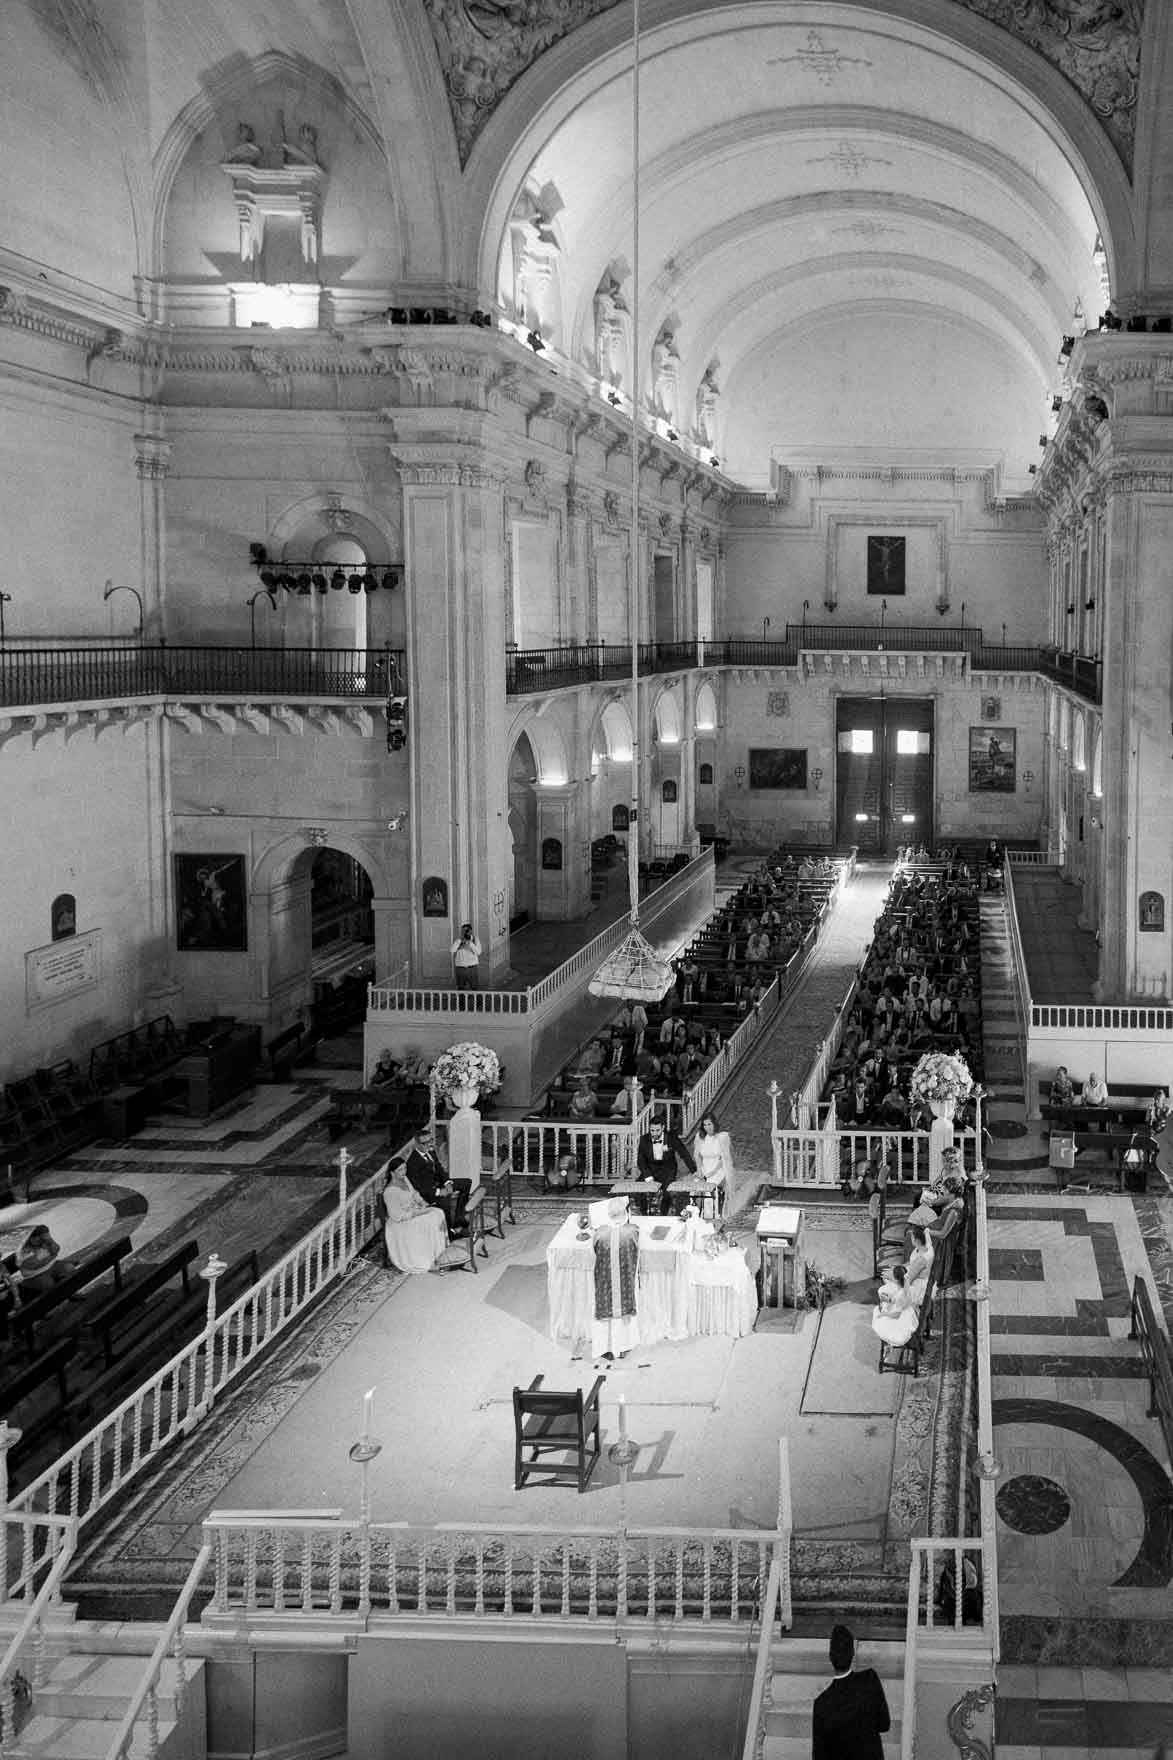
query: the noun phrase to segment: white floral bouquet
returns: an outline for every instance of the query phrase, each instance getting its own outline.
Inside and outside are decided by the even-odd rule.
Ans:
[[[973,1090],[974,1082],[966,1063],[958,1055],[941,1053],[927,1053],[920,1058],[912,1073],[909,1091],[912,1103],[919,1106],[944,1105],[951,1103],[956,1107],[966,1100]]]
[[[463,1042],[446,1049],[437,1060],[432,1071],[432,1080],[438,1094],[447,1098],[460,1088],[475,1088],[482,1095],[494,1092],[502,1085],[499,1059],[493,1050],[475,1042]]]

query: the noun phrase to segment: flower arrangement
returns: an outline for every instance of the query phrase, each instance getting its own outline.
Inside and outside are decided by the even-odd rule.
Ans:
[[[803,1267],[804,1283],[803,1299],[807,1308],[822,1310],[835,1295],[843,1291],[846,1286],[844,1278],[821,1269],[814,1262],[806,1260]]]
[[[432,1080],[438,1094],[447,1099],[457,1090],[475,1088],[483,1095],[495,1092],[501,1085],[500,1063],[494,1050],[474,1042],[461,1042],[445,1050],[437,1060],[432,1071]]]
[[[928,1053],[920,1058],[912,1073],[909,1091],[912,1104],[921,1106],[948,1105],[958,1106],[969,1097],[974,1087],[973,1079],[963,1059],[954,1054]]]

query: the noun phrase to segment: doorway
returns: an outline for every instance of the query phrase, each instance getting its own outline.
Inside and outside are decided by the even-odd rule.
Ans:
[[[837,702],[836,846],[857,846],[861,855],[894,855],[898,846],[912,844],[932,848],[934,839],[933,766],[935,712],[933,699],[874,697],[841,697]]]

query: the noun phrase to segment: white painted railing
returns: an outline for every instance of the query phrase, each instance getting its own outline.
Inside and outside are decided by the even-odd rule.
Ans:
[[[1121,1033],[1167,1035],[1173,1032],[1173,1007],[1118,1004],[1045,1004],[1032,1002],[1030,1006],[1030,1024],[1032,1031],[1045,1031],[1049,1036],[1068,1031],[1075,1037],[1085,1037],[1089,1033]]]
[[[1004,852],[1005,862],[1013,866],[1058,866],[1058,853],[1050,850],[1033,850],[1009,849]]]
[[[769,986],[764,995],[718,1052],[693,1088],[685,1095],[681,1111],[681,1127],[685,1134],[696,1128],[712,1104],[716,1094],[730,1079],[739,1064],[779,1010],[781,989],[780,980],[776,977]]]
[[[44,1624],[48,1610],[60,1604],[62,1583],[70,1567],[76,1546],[77,1522],[70,1518],[6,1514],[1,1539],[6,1594],[2,1598],[12,1607],[25,1609],[0,1661],[0,1760],[19,1753],[19,1739],[14,1736],[17,1720],[17,1680],[22,1676],[34,1693],[45,1683],[47,1654]],[[15,1579],[7,1581],[11,1551],[19,1550],[20,1562]]]
[[[177,1717],[182,1715],[188,1687],[185,1630],[192,1600],[212,1559],[213,1547],[205,1536],[183,1587],[152,1653],[107,1751],[106,1760],[128,1760],[132,1750],[144,1760],[156,1760],[160,1747],[158,1689],[163,1667],[169,1658],[173,1658],[176,1666],[174,1697]],[[145,1717],[145,1740],[136,1742],[139,1723]]]
[[[985,1184],[979,1182],[973,1189],[975,1236],[975,1287],[978,1414],[977,1464],[982,1552],[983,1625],[991,1641],[995,1662],[1000,1654],[1000,1614],[996,1536],[996,1463],[992,1409],[992,1374],[991,1357],[989,1239]]]
[[[788,1106],[785,1096],[775,1089],[770,1095],[775,1120],[772,1130],[775,1185],[833,1188],[858,1161],[883,1153],[889,1162],[892,1182],[903,1184],[925,1184],[930,1177],[928,1132],[896,1131],[879,1127],[836,1129],[833,1106],[825,1109],[823,1129],[781,1128],[777,1122],[780,1101]],[[972,1169],[976,1162],[977,1142],[974,1131],[969,1128],[955,1132],[966,1168]]]
[[[466,990],[444,987],[402,987],[386,982],[371,985],[368,992],[368,1014],[415,1012],[423,1014],[524,1015],[540,1009],[587,970],[592,970],[623,941],[630,928],[629,918],[624,914],[535,985],[518,991]],[[713,850],[705,849],[647,896],[640,906],[641,928],[648,929],[699,882],[712,884]]]
[[[357,1614],[368,1589],[371,1613],[385,1617],[437,1615],[476,1621],[545,1618],[591,1622],[636,1619],[749,1624],[756,1616],[760,1594],[776,1555],[789,1552],[790,1535],[776,1530],[652,1528],[605,1529],[511,1525],[445,1524],[428,1527],[358,1521],[280,1518],[263,1511],[213,1513],[203,1526],[215,1549],[215,1591],[206,1619],[272,1614]]]
[[[221,1314],[215,1312],[214,1289],[209,1292],[209,1321],[201,1333],[10,1501],[11,1512],[67,1515],[84,1524],[116,1496],[174,1439],[189,1432],[209,1411],[216,1397],[301,1315],[331,1281],[339,1277],[380,1224],[378,1201],[383,1181],[376,1177],[365,1182]]]
[[[1029,1080],[1029,1020],[1032,1006],[1028,971],[1021,939],[1012,869],[1012,864],[1006,861],[1003,871],[1003,896],[1016,976],[1015,991],[1015,1007],[1020,1039],[1020,1058],[1023,1082]]]

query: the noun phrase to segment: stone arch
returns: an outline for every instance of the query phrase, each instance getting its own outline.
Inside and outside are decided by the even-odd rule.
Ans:
[[[683,736],[681,705],[678,686],[666,686],[656,697],[652,706],[652,724],[656,741],[659,746],[678,746]]]
[[[715,734],[717,730],[717,705],[716,694],[710,681],[704,680],[697,686],[694,702],[694,725],[698,733]]]
[[[407,949],[393,950],[390,944],[391,881],[382,854],[341,827],[331,827],[328,822],[323,827],[325,843],[312,842],[301,832],[282,835],[262,850],[252,863],[249,879],[250,957],[260,998],[268,1006],[270,1025],[278,1029],[297,1015],[308,1017],[313,1005],[310,887],[314,859],[324,847],[338,851],[359,863],[370,881],[374,934],[374,978],[389,972],[407,956]]]
[[[613,762],[629,764],[632,758],[633,740],[631,717],[626,703],[621,698],[613,698],[602,706],[596,721],[596,733],[594,743],[597,750],[601,741],[602,754]]]
[[[547,786],[558,786],[566,783],[571,776],[566,747],[562,732],[556,721],[549,715],[527,708],[514,724],[509,733],[510,764],[519,740],[523,735],[527,738],[534,759],[535,783]]]
[[[345,570],[367,564],[382,565],[403,560],[402,530],[392,515],[358,495],[319,492],[291,503],[275,518],[264,540],[271,562],[278,567],[284,563],[324,563],[332,579],[330,563],[337,560]],[[403,649],[406,645],[405,592],[401,590],[386,591],[382,585],[373,593],[312,595],[279,593],[277,607],[286,646],[344,646]]]
[[[1094,737],[1091,776],[1091,791],[1094,796],[1100,797],[1103,793],[1103,732],[1102,727],[1097,727]]]
[[[1086,734],[1085,716],[1077,711],[1073,715],[1071,755],[1071,762],[1074,772],[1084,772],[1087,767]]]

